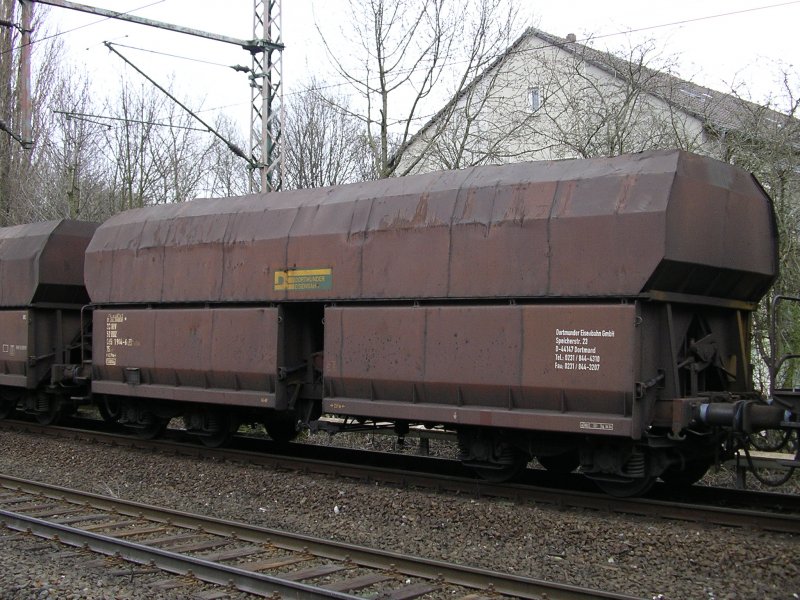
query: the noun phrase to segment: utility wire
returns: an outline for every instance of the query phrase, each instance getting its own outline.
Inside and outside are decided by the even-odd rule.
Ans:
[[[118,47],[130,49],[153,54],[170,57],[182,60],[215,66],[230,68],[234,68],[233,66],[215,62],[169,53],[150,49],[115,43],[114,45]]]
[[[790,0],[790,1],[769,5],[721,13],[699,17],[685,19],[668,23],[637,28],[615,33],[597,35],[585,40],[592,39],[600,39],[613,36],[639,32],[662,28],[675,26],[707,20],[742,14],[792,5],[800,3],[800,0]]]
[[[135,123],[149,125],[168,127],[175,129],[183,129],[193,131],[199,131],[207,133],[207,129],[178,125],[154,121],[147,121],[127,118],[93,114],[89,113],[75,112],[59,110],[53,110],[54,113],[63,115],[69,118],[74,118],[77,120],[82,120],[111,128],[109,124],[89,120],[93,118],[117,121],[122,121],[126,123]]]
[[[81,25],[65,31],[61,31],[35,40],[31,40],[28,45],[44,41],[58,37],[110,20],[112,17],[106,17],[83,25]],[[124,15],[130,14],[165,2],[167,0],[157,0],[149,4],[145,5],[120,13]],[[23,43],[19,45],[12,47],[0,53],[1,56],[23,47]]]
[[[585,44],[594,40],[607,38],[659,29],[730,16],[800,4],[800,0],[790,0],[785,2],[746,9],[691,18],[672,22],[646,26],[598,35],[593,35],[576,40],[577,43]],[[530,48],[505,51],[493,57],[492,61],[504,56],[512,56],[535,52],[545,49],[559,47],[564,43],[546,43]],[[319,90],[351,85],[352,81],[344,81],[339,83],[334,83],[315,87],[314,90]],[[441,66],[449,66],[464,64],[466,60],[450,61],[442,61]],[[396,74],[401,75],[411,73],[413,69],[396,70]],[[303,91],[284,94],[289,96]]]
[[[247,156],[244,151],[235,144],[227,139],[198,116],[190,109],[173,95],[145,73],[119,52],[113,46],[110,42],[104,42],[108,49],[119,57],[127,64],[150,82],[204,126],[206,130],[222,141],[233,153],[246,161],[251,168],[257,168],[257,166],[250,157]]]
[[[576,40],[579,43],[589,42],[593,40],[602,39],[692,23],[742,14],[800,4],[800,0],[789,0],[789,1],[768,5],[691,18],[660,24],[652,25],[604,34],[595,35]],[[114,44],[117,46],[183,60],[238,70],[237,66],[233,66],[186,56],[138,47],[119,44]],[[510,56],[532,52],[558,46],[555,42],[530,48],[501,53],[494,58],[506,55]],[[349,85],[348,80],[316,87],[315,90],[320,90]],[[442,62],[442,66],[451,66],[467,62],[463,61]],[[134,12],[165,1],[161,1],[129,11]],[[396,71],[398,75],[409,73],[412,69]],[[304,92],[285,92],[286,96],[296,95]],[[67,33],[89,25],[85,25],[62,33]],[[249,103],[244,102],[233,106],[243,106]],[[90,24],[95,24],[108,19],[103,19]]]
[[[576,40],[579,44],[596,40],[682,25],[714,19],[800,4],[800,0],[791,0],[784,2],[686,19],[603,34],[595,35]],[[217,66],[236,69],[235,66],[228,65],[185,56],[119,44],[114,44],[118,46],[184,60]],[[557,43],[546,43],[531,48],[508,51],[497,55],[494,59],[504,56],[517,55],[559,46]],[[105,18],[39,39],[34,41],[42,41],[70,33],[110,19]],[[349,80],[315,87],[314,91],[329,89],[351,85]],[[160,0],[134,9],[121,14],[132,13],[164,2],[166,0]],[[218,109],[249,105],[249,103],[243,102],[220,107]],[[307,89],[294,92],[287,92],[284,96],[302,95]],[[454,61],[441,63],[448,66],[462,64],[466,61]],[[0,54],[1,56],[22,46],[17,46]],[[397,71],[397,74],[409,73],[411,69]],[[216,109],[205,109],[197,112],[207,112]]]

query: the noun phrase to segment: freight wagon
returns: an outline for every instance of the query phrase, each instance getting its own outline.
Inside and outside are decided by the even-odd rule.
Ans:
[[[106,414],[145,436],[158,435],[171,417],[182,416],[188,429],[210,445],[223,444],[242,422],[263,422],[273,438],[289,441],[301,427],[314,427],[321,415],[336,415],[363,423],[390,422],[401,435],[412,425],[442,428],[457,435],[460,459],[488,479],[507,479],[534,457],[550,469],[568,471],[578,467],[604,490],[619,495],[642,493],[658,478],[685,485],[699,479],[735,434],[761,428],[779,428],[797,420],[792,406],[765,403],[752,387],[750,316],[777,276],[776,223],[770,199],[751,175],[731,165],[681,151],[660,151],[610,158],[490,166],[334,187],[153,206],[116,215],[98,228],[85,252],[85,281],[92,307],[91,393]]]

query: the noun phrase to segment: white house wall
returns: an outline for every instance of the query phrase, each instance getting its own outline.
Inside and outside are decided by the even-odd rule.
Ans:
[[[534,35],[530,35],[510,50],[503,61],[486,73],[455,104],[456,110],[444,128],[445,118],[433,119],[414,139],[402,158],[400,171],[423,172],[445,168],[457,168],[480,164],[568,158],[636,151],[651,147],[679,146],[696,151],[714,153],[717,145],[707,138],[701,119],[671,106],[663,99],[650,94],[638,94],[632,112],[620,110],[619,114],[632,115],[629,119],[618,118],[624,127],[602,126],[604,111],[622,105],[626,80],[581,59],[577,56]],[[529,91],[538,87],[542,105],[536,113],[529,110]],[[604,129],[595,135],[595,143],[582,147],[582,142],[601,125]],[[436,137],[431,134],[442,127],[447,134]],[[680,93],[673,89],[663,93]],[[618,144],[612,143],[616,134]]]

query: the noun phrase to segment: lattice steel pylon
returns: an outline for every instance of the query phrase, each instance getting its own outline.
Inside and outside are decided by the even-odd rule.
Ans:
[[[251,89],[251,118],[250,151],[253,166],[250,173],[250,191],[278,191],[282,189],[283,175],[282,144],[283,104],[282,67],[282,27],[281,0],[254,0],[254,21],[253,36],[254,40],[265,40],[264,51],[252,54]]]

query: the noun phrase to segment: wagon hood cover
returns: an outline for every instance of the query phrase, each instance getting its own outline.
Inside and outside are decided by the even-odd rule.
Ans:
[[[133,210],[114,216],[99,228],[86,253],[86,285],[93,303],[150,303],[413,299],[634,297],[653,292],[670,292],[752,302],[764,295],[776,273],[776,232],[771,201],[749,172],[709,158],[675,150],[584,160],[554,161],[478,167],[327,188],[194,201]]]
[[[0,307],[19,307],[39,303],[85,304],[88,300],[83,281],[84,252],[98,224],[71,220],[58,220],[1,228],[0,229]]]

